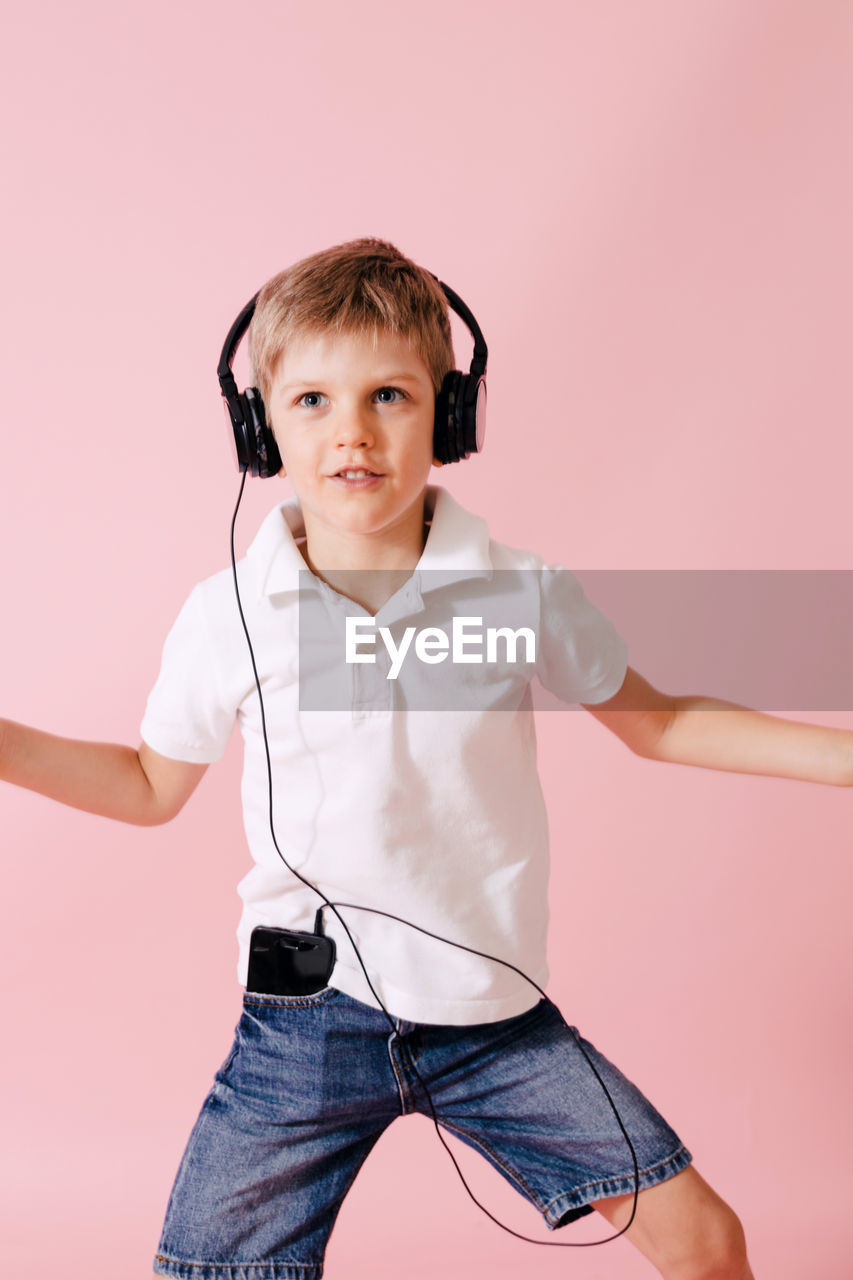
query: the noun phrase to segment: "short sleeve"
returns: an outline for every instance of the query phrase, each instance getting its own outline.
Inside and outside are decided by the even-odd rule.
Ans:
[[[541,572],[540,593],[540,636],[537,665],[537,675],[543,686],[563,702],[595,704],[607,700],[621,688],[627,669],[627,645],[614,626],[587,598],[577,577],[562,566],[545,567]]]
[[[196,587],[185,603],[165,641],[159,675],[148,699],[141,727],[142,740],[165,757],[195,763],[211,763],[223,755],[235,721],[236,710],[226,704],[217,675],[214,650],[205,616],[201,587]]]

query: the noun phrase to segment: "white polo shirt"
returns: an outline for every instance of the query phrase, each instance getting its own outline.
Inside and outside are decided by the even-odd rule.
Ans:
[[[262,684],[272,765],[274,821],[278,843],[288,861],[335,902],[357,903],[392,913],[437,934],[509,962],[546,986],[548,827],[538,775],[529,668],[470,667],[462,675],[491,688],[482,702],[412,709],[378,666],[353,666],[348,705],[313,711],[300,706],[299,600],[307,582],[330,608],[370,616],[309,573],[297,542],[306,535],[299,504],[293,498],[271,511],[238,568],[242,600]],[[267,776],[257,694],[229,568],[194,588],[165,642],[161,671],[146,708],[141,737],[165,757],[206,764],[221,757],[236,720],[244,738],[243,804],[245,828],[253,865],[237,887],[243,901],[238,978],[246,983],[250,933],[257,924],[311,930],[320,899],[284,867],[270,836]],[[375,626],[434,618],[437,606],[456,613],[460,591],[482,592],[499,571],[517,571],[536,617],[536,675],[563,702],[601,703],[620,689],[627,667],[627,648],[611,624],[587,601],[577,578],[559,566],[548,567],[539,556],[492,541],[485,521],[463,509],[445,488],[427,486],[425,510],[431,529],[414,574],[375,616]],[[463,1025],[509,1018],[536,1004],[537,992],[514,972],[375,914],[342,909],[377,992],[392,1015],[410,1021]],[[323,920],[338,949],[331,985],[360,1000],[375,1005],[350,944],[330,910]],[[385,703],[364,699],[361,678],[390,690]]]

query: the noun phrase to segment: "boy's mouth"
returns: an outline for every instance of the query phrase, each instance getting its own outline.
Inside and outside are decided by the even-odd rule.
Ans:
[[[382,474],[365,468],[344,468],[333,474],[333,478],[341,478],[355,480],[355,479],[374,478]]]

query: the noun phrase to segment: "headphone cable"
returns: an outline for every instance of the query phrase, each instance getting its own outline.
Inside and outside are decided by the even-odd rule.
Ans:
[[[639,1187],[639,1171],[636,1152],[612,1096],[595,1065],[583,1047],[576,1029],[568,1024],[562,1012],[532,978],[510,962],[441,936],[389,912],[360,904],[332,902],[319,887],[307,879],[289,863],[279,847],[274,825],[274,795],[271,760],[263,695],[254,651],[240,596],[235,549],[235,535],[236,523],[245,487],[247,471],[243,470],[230,528],[230,548],[233,582],[240,619],[247,644],[258,697],[267,771],[269,828],[274,848],[284,865],[300,882],[319,896],[323,904],[316,914],[321,918],[323,909],[328,908],[339,922],[354,952],[369,989],[386,1019],[393,1035],[398,1035],[397,1026],[375,989],[349,927],[337,908],[363,911],[394,920],[436,940],[499,964],[513,971],[527,982],[550,1004],[572,1036],[603,1091],[631,1154],[634,1183],[632,1206],[628,1221],[620,1230],[600,1240],[577,1242],[543,1241],[516,1231],[495,1217],[477,1198],[471,1190],[453,1153],[442,1133],[430,1093],[411,1057],[411,1068],[427,1099],[431,1116],[438,1138],[451,1160],[458,1176],[470,1198],[487,1217],[504,1231],[522,1241],[546,1247],[585,1248],[609,1243],[627,1232],[636,1216]]]

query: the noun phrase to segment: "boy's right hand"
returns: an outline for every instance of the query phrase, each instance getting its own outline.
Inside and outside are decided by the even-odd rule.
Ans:
[[[118,744],[99,743],[63,738],[7,720],[0,720],[0,779],[25,787],[65,804],[96,814],[139,825],[154,825],[167,822],[179,812],[200,781],[208,765],[168,759],[142,743],[138,749]]]

